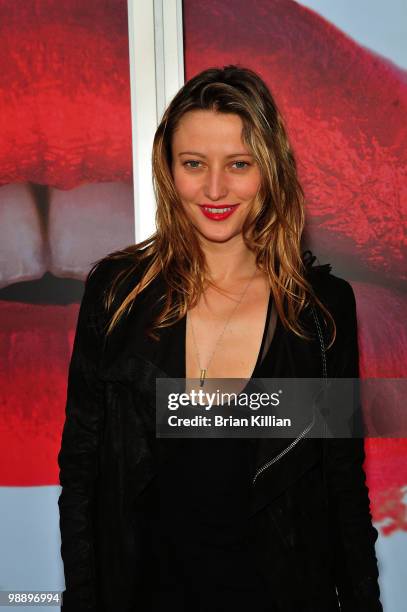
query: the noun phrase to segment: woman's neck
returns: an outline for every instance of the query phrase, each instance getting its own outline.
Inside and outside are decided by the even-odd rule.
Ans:
[[[220,285],[227,285],[248,277],[253,275],[256,267],[255,258],[255,254],[248,249],[240,236],[236,236],[236,240],[232,239],[223,243],[219,243],[206,241],[201,245],[205,256],[209,272],[210,279]]]

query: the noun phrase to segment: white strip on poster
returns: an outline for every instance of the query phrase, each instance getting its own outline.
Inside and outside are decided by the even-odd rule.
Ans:
[[[131,92],[134,204],[135,226],[135,242],[148,238],[155,230],[155,212],[156,206],[152,184],[151,155],[154,133],[166,106],[184,82],[182,0],[128,0],[130,74]]]

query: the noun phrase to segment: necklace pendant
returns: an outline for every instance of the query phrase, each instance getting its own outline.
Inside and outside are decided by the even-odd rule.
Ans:
[[[201,369],[200,378],[200,387],[203,387],[206,375],[206,369]]]

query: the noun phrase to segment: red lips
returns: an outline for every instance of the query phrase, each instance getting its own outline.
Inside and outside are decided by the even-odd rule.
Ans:
[[[225,206],[216,205],[218,206],[207,205],[201,205],[200,208],[204,216],[209,219],[215,221],[221,221],[226,219],[230,217],[234,213],[238,206],[238,205],[229,206],[223,205]],[[215,209],[218,209],[219,212],[215,212]],[[228,210],[221,211],[227,208]]]
[[[186,74],[188,79],[208,66],[238,63],[251,67],[265,79],[286,119],[290,136],[299,164],[299,171],[306,193],[310,241],[314,238],[318,256],[328,260],[344,274],[366,278],[369,274],[375,283],[379,277],[387,283],[397,283],[407,279],[407,238],[401,219],[406,213],[406,124],[407,84],[404,72],[388,61],[360,46],[314,12],[290,0],[260,0],[254,4],[241,2],[235,12],[233,0],[205,0],[197,6],[190,0],[186,0],[184,16]],[[234,33],[233,37],[224,37],[225,27]]]
[[[238,204],[216,203],[218,204],[207,203],[203,203],[203,204],[198,205],[202,207],[213,208],[227,208],[239,206],[238,205]]]
[[[33,0],[29,2],[2,2],[0,6],[0,85],[3,92],[0,119],[0,184],[32,181],[36,183],[68,189],[86,182],[131,181],[132,174],[131,131],[127,9],[126,1],[116,0],[86,0],[85,4],[66,0]]]
[[[90,0],[80,3],[69,0],[34,0],[30,2],[1,2],[0,7],[0,86],[3,92],[0,119],[0,184],[31,183],[68,190],[86,183],[132,181],[131,127],[129,74],[127,0]],[[79,304],[25,303],[24,298],[9,298],[15,286],[6,287],[12,256],[2,268],[0,307],[1,330],[0,339],[1,372],[0,485],[21,486],[58,484],[57,456],[64,419],[67,373]],[[32,223],[22,233],[17,213],[28,203],[15,203],[13,216],[12,200],[7,201],[9,213],[5,213],[5,203],[0,192],[2,248],[7,235],[14,235],[7,245],[11,253],[16,253],[31,271],[32,254],[45,260],[54,274],[60,263],[55,263],[55,253],[49,243],[50,226],[54,228],[54,241],[66,259],[78,248],[77,240],[89,215],[89,203],[95,205],[94,229],[83,239],[90,243],[89,262],[99,254],[101,235],[96,198],[85,202],[71,192],[71,213],[65,216],[65,228],[48,215],[50,203],[46,196],[36,210],[32,204]],[[113,199],[112,221],[127,215],[123,204]],[[117,247],[128,244],[126,231],[117,235]],[[21,281],[15,294],[30,295],[28,281],[25,292]],[[83,270],[73,271],[71,278],[83,278]],[[37,301],[45,298],[34,290],[30,293]],[[30,251],[30,229],[36,238]],[[125,224],[131,229],[133,212]],[[33,282],[41,276],[34,273]]]

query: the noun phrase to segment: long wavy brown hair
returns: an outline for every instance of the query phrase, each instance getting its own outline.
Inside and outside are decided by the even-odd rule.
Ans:
[[[294,154],[289,142],[283,120],[270,91],[262,79],[253,70],[235,65],[229,65],[222,68],[214,67],[197,74],[180,89],[167,108],[155,133],[152,154],[153,183],[156,200],[156,232],[146,240],[109,254],[104,259],[128,259],[130,266],[118,273],[105,295],[104,304],[107,310],[111,309],[120,284],[137,269],[141,261],[148,260],[142,277],[114,310],[108,324],[107,334],[111,333],[123,315],[130,310],[137,296],[161,273],[166,285],[166,294],[161,310],[150,328],[150,335],[158,340],[156,330],[173,324],[186,315],[188,309],[195,306],[208,285],[215,285],[208,277],[207,265],[194,227],[186,214],[174,184],[172,173],[172,138],[180,120],[185,113],[196,109],[238,114],[243,122],[242,139],[260,167],[261,183],[259,190],[242,228],[243,239],[248,249],[255,253],[257,266],[268,276],[277,312],[284,327],[304,339],[310,339],[299,320],[300,312],[312,301],[320,307],[332,326],[333,332],[329,348],[335,340],[336,328],[333,317],[317,297],[306,277],[306,267],[301,256],[301,240],[305,221],[304,194],[298,178]]]

